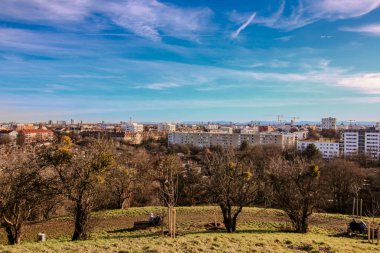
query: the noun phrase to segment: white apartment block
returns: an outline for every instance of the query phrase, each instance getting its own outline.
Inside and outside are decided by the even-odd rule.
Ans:
[[[378,132],[366,132],[365,135],[365,154],[373,158],[379,158],[380,150],[380,133]]]
[[[167,123],[160,123],[159,125],[158,123],[157,129],[158,131],[169,132],[176,131],[176,126],[175,124]]]
[[[339,142],[318,141],[298,141],[297,144],[297,150],[301,152],[305,151],[308,146],[312,144],[319,150],[322,155],[322,157],[326,159],[330,159],[335,157],[339,157],[340,153],[340,147]]]
[[[240,131],[241,134],[254,134],[258,132],[258,128],[242,128]]]
[[[121,126],[125,131],[130,132],[143,132],[144,130],[143,124],[133,123],[127,123]]]
[[[324,129],[336,129],[336,118],[328,117],[330,118],[322,118],[322,123],[321,128]]]
[[[179,145],[193,145],[198,147],[202,147],[221,146],[225,148],[232,147],[240,147],[244,141],[250,145],[267,144],[278,145],[282,147],[282,148],[293,147],[296,145],[297,137],[293,134],[269,133],[242,134],[236,133],[229,133],[207,132],[171,132],[168,136],[168,141],[170,145],[178,144]]]
[[[343,147],[343,152],[345,156],[349,156],[353,155],[358,154],[359,148],[359,132],[356,132],[346,131],[342,133],[342,138],[344,145],[343,143],[344,149]]]
[[[343,132],[342,136],[342,140],[344,144],[343,152],[345,156],[355,155],[361,153],[369,156],[373,158],[380,158],[380,131],[372,129],[363,129],[361,130],[347,130]]]
[[[205,129],[208,130],[215,130],[219,129],[219,126],[214,124],[207,124],[209,125],[205,125]]]

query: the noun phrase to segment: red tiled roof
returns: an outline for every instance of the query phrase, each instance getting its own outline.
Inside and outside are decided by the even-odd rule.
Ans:
[[[11,133],[13,130],[0,130],[0,133],[7,134]]]
[[[25,130],[21,130],[20,132],[27,133],[53,133],[53,131],[52,130],[36,129],[23,129]]]

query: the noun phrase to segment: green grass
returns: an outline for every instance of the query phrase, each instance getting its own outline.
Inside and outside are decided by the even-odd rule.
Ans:
[[[161,236],[159,228],[136,231],[121,231],[132,226],[134,221],[144,220],[150,212],[160,212],[161,208],[155,207],[131,208],[127,210],[111,210],[95,212],[93,222],[94,229],[90,240],[78,242],[73,242],[69,240],[72,229],[72,220],[66,217],[28,225],[25,229],[25,237],[22,245],[10,246],[0,246],[0,252],[135,252],[315,252],[380,252],[380,245],[368,244],[365,237],[348,238],[343,235],[350,217],[345,215],[325,214],[315,214],[311,219],[311,225],[310,232],[306,235],[282,231],[290,225],[286,217],[280,210],[256,208],[245,208],[239,219],[238,232],[233,234],[222,232],[211,232],[206,230],[203,225],[214,220],[214,213],[216,209],[220,221],[220,211],[215,207],[207,206],[203,207],[177,207],[177,224],[179,236],[174,239]],[[38,243],[33,241],[36,234],[41,231],[47,232],[48,242]]]

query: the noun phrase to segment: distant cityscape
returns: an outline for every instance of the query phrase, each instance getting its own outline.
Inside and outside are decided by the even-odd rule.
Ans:
[[[323,158],[327,159],[357,155],[364,155],[370,158],[376,159],[380,158],[380,122],[364,124],[350,120],[344,123],[339,121],[334,117],[322,118],[320,122],[314,123],[297,122],[295,117],[289,122],[283,122],[279,116],[277,122],[259,122],[241,123],[225,122],[171,123],[140,123],[134,122],[104,123],[89,123],[70,121],[53,121],[38,123],[19,123],[13,122],[0,124],[0,144],[25,145],[47,145],[54,141],[54,137],[60,135],[76,135],[81,137],[106,138],[118,140],[133,145],[138,145],[145,141],[152,141],[163,140],[167,141],[167,145],[185,145],[206,148],[215,146],[239,148],[243,145],[275,145],[285,149],[295,148],[300,152],[305,151],[309,145],[314,145],[320,152]]]

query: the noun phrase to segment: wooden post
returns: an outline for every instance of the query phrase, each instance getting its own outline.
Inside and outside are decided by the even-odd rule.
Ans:
[[[173,238],[177,237],[176,236],[176,209],[173,209]]]
[[[171,206],[168,206],[168,233],[171,237],[171,220],[172,222],[171,215]]]
[[[215,207],[214,212],[214,226],[217,227],[217,211]]]
[[[353,219],[355,216],[355,202],[356,198],[354,197],[353,199],[353,203],[352,214]]]
[[[372,232],[372,241],[371,239],[372,244],[374,244],[375,236],[375,231],[376,227],[374,226],[373,225]]]
[[[357,197],[356,204],[356,217],[360,216],[359,215],[359,200]]]
[[[360,199],[360,219],[362,219],[362,209],[363,203],[363,199]]]
[[[371,240],[370,242],[371,238],[371,223],[368,223],[368,241],[370,244]]]
[[[173,226],[174,228],[173,224],[174,226],[173,221],[173,217],[174,219],[173,214],[174,214],[173,210],[173,206],[171,206],[171,237],[173,237]]]

